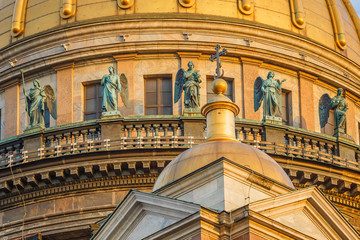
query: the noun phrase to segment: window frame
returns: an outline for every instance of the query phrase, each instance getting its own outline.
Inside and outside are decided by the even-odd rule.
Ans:
[[[96,118],[95,119],[100,119],[102,114],[102,100],[100,104],[100,93],[99,95],[100,89],[104,86],[101,86],[101,80],[94,80],[92,81],[82,82],[83,88],[84,100],[83,105],[84,103],[83,117],[84,121],[87,121],[86,117],[87,115],[96,114]],[[86,88],[90,86],[92,85],[96,85],[95,96],[97,106],[94,108],[97,110],[88,112],[86,111],[87,107],[87,101]],[[94,120],[93,119],[89,119],[92,120]]]
[[[156,112],[157,112],[155,115],[173,115],[173,109],[174,105],[173,100],[173,79],[172,74],[155,74],[153,75],[145,75],[143,76],[144,84],[144,115],[153,115],[155,114],[147,114],[147,108],[156,108]],[[165,79],[166,79],[170,82],[171,104],[172,105],[166,105],[158,103],[161,101],[161,95],[160,88],[158,87],[160,82]],[[147,92],[146,83],[149,80],[156,80],[156,105],[148,105],[147,102],[147,96],[146,94],[151,92]],[[171,109],[169,114],[159,114],[163,108],[167,108],[165,107],[170,107]]]

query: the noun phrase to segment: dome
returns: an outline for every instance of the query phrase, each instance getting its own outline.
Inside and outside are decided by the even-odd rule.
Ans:
[[[238,164],[248,168],[262,175],[278,182],[290,188],[294,188],[293,184],[285,172],[278,163],[268,155],[256,148],[244,144],[236,141],[223,140],[225,141],[211,141],[197,146],[184,152],[174,159],[162,172],[158,178],[154,186],[153,191],[157,190],[166,185],[176,180],[181,178],[194,171],[201,168],[222,157],[224,157]]]

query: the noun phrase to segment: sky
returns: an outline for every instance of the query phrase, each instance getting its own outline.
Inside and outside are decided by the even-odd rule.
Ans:
[[[358,14],[360,17],[360,0],[350,0],[350,1]]]

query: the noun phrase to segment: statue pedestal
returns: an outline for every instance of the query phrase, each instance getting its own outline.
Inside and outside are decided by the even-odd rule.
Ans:
[[[201,113],[201,112],[200,108],[185,108],[183,114],[183,116],[202,116]]]
[[[105,119],[120,118],[121,116],[121,115],[119,111],[111,111],[107,112],[102,112],[101,119]]]
[[[27,126],[24,131],[23,136],[24,151],[27,151],[38,150],[38,149],[43,147],[43,130],[45,130],[45,129],[44,125],[36,124],[38,125],[31,126]]]
[[[267,123],[276,124],[282,125],[282,119],[281,117],[271,116],[264,116],[263,121],[263,122]]]
[[[24,134],[30,134],[34,132],[45,130],[45,126],[40,124],[36,124],[38,125],[35,125],[31,126],[33,125],[26,126],[24,130]]]

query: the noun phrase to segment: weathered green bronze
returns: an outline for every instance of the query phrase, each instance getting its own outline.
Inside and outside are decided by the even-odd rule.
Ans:
[[[120,93],[121,98],[125,106],[128,108],[129,104],[128,81],[124,73],[120,73],[119,75],[115,74],[115,70],[111,65],[109,68],[109,74],[104,75],[101,80],[101,84],[103,87],[103,96],[102,109],[103,113],[109,113],[120,114],[118,110],[117,92],[119,91]]]
[[[336,137],[340,136],[340,134],[344,133],[345,135],[346,117],[346,112],[348,109],[348,105],[343,96],[343,91],[342,87],[337,89],[337,94],[334,98],[330,98],[329,94],[325,94],[320,98],[319,103],[319,115],[321,128],[326,127],[324,126],[328,123],[329,113],[331,109],[334,110],[334,118],[335,122],[334,131],[334,136]]]
[[[50,85],[46,85],[42,88],[38,79],[34,79],[33,82],[34,88],[30,88],[29,94],[26,94],[25,88],[24,75],[23,69],[21,71],[23,83],[23,90],[25,97],[25,101],[26,111],[29,118],[29,126],[26,128],[34,128],[38,127],[43,128],[45,127],[44,119],[45,111],[45,103],[46,103],[50,113],[53,118],[57,120],[57,113],[56,100],[55,93],[53,89]]]
[[[185,108],[195,109],[200,107],[200,83],[203,81],[199,78],[201,77],[199,70],[194,70],[194,64],[191,60],[188,63],[188,70],[186,71],[182,68],[180,68],[178,72],[177,71],[175,86],[174,103],[178,102],[181,96],[182,92],[183,90],[184,92],[184,102]]]
[[[267,116],[274,117],[278,111],[281,115],[282,102],[281,101],[282,90],[281,90],[283,82],[287,81],[285,79],[281,81],[278,79],[274,79],[274,72],[270,71],[267,76],[267,80],[263,80],[260,76],[255,80],[254,87],[254,107],[255,113],[259,109],[263,101],[263,115],[265,120]]]

